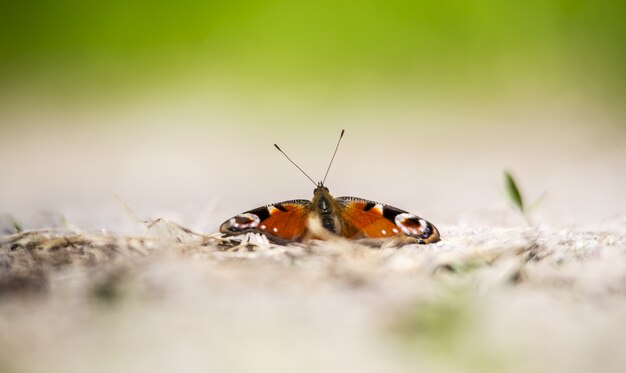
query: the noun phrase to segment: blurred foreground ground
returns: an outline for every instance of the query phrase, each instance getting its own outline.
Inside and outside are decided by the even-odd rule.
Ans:
[[[5,372],[231,372],[347,372],[531,372],[622,372],[626,362],[626,335],[622,330],[626,319],[626,221],[621,220],[603,231],[443,227],[441,243],[427,246],[408,246],[401,249],[373,249],[342,241],[287,247],[245,245],[226,250],[214,238],[191,236],[166,221],[155,225],[140,239],[72,231],[45,231],[5,236],[0,240],[0,371]]]

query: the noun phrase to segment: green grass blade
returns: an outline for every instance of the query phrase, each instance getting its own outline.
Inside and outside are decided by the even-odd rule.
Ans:
[[[23,231],[23,227],[21,223],[16,219],[12,216],[9,216],[10,221],[11,225],[15,231],[15,233],[19,233]]]
[[[524,202],[519,188],[514,178],[510,172],[506,171],[504,172],[505,180],[505,185],[509,198],[513,203],[514,205],[518,207],[521,212],[524,212],[525,210]]]

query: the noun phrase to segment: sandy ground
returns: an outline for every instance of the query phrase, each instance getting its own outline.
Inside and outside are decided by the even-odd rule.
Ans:
[[[547,103],[478,112],[465,108],[396,106],[354,110],[312,110],[310,115],[283,107],[235,107],[218,101],[200,100],[182,105],[127,108],[118,112],[62,111],[40,113],[15,108],[0,115],[0,172],[0,372],[294,372],[566,372],[623,372],[626,366],[626,179],[623,169],[626,152],[621,120],[592,105]],[[259,205],[296,198],[309,198],[313,187],[270,146],[276,141],[318,179],[329,158],[340,127],[348,132],[327,183],[334,195],[351,195],[382,201],[422,215],[440,228],[442,241],[433,245],[378,250],[343,241],[289,247],[246,244],[235,247],[210,235],[225,218]],[[542,203],[531,212],[532,226],[508,205],[502,185],[502,170],[514,172],[529,204],[545,193]],[[149,229],[137,219],[166,218]],[[169,221],[179,223],[205,235],[191,235]],[[26,231],[15,234],[15,222]]]
[[[613,232],[566,230],[443,228],[443,242],[427,246],[409,246],[399,249],[374,249],[343,241],[289,247],[246,244],[236,246],[209,236],[192,236],[163,221],[141,239],[80,232],[27,232],[3,237],[0,246],[0,370],[4,372],[216,371],[395,372],[431,371],[444,372],[586,372],[590,371],[621,372],[626,364],[626,334],[622,331],[626,320],[626,234]]]

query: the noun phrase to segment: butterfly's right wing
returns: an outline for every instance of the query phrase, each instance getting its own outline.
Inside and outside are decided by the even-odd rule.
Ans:
[[[228,236],[238,235],[250,232],[255,233],[260,233],[266,235],[270,241],[277,243],[284,243],[301,241],[306,233],[308,215],[311,210],[311,203],[307,200],[291,200],[261,207],[239,214],[224,222],[220,227],[220,232]]]
[[[433,224],[418,216],[394,207],[355,197],[338,197],[337,201],[341,207],[341,219],[344,225],[342,232],[342,236],[352,239],[365,238],[370,238],[375,239],[402,236],[410,237],[421,244],[425,244],[438,242],[440,238],[439,232]]]

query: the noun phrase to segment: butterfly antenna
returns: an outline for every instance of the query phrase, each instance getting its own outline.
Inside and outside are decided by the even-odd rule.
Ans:
[[[274,144],[275,148],[281,152],[289,161],[305,175],[313,184],[317,186],[317,185],[313,179],[297,165],[294,161],[290,159],[284,151],[276,144]]]
[[[322,186],[324,184],[328,174],[331,167],[336,154],[340,143],[345,131],[345,129],[342,129],[339,139],[338,139],[336,147],[333,154],[323,180],[322,182]]]

